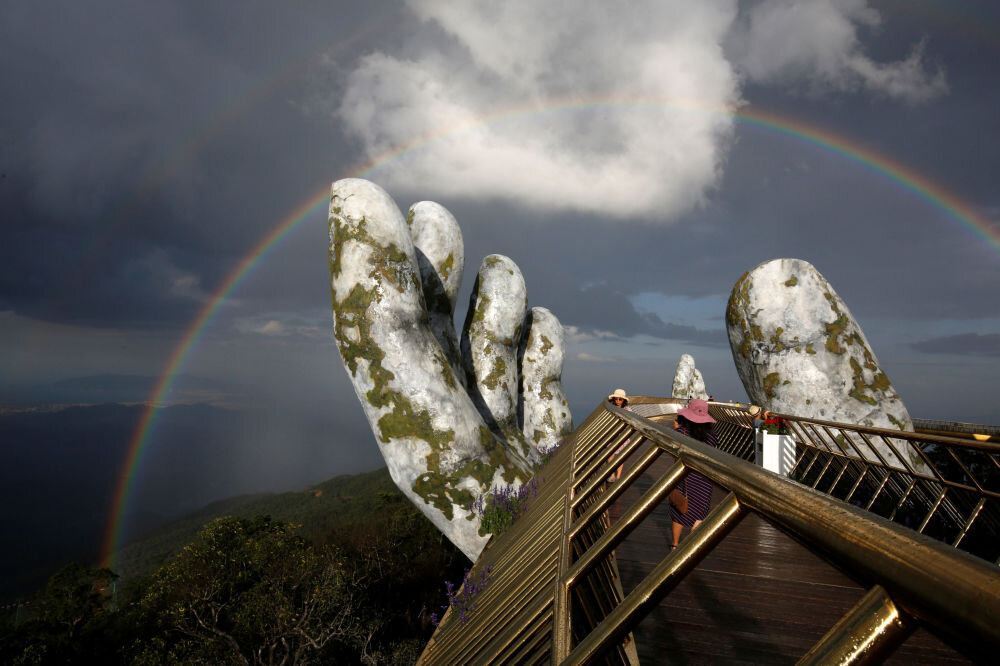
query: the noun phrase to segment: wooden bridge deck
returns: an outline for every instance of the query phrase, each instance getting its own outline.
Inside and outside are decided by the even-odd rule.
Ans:
[[[754,513],[746,518],[642,623],[634,633],[640,664],[731,664],[796,663],[864,594],[862,587]],[[670,542],[670,516],[665,502],[616,549],[616,558],[625,594],[632,590],[663,556]],[[889,663],[922,664],[965,663],[970,661],[923,628],[918,628],[891,657]],[[613,522],[674,462],[665,454],[627,491],[609,513]],[[724,498],[726,493],[717,487],[713,495],[713,506]]]

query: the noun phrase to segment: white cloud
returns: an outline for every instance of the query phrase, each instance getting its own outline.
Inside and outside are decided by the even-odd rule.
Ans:
[[[201,289],[199,276],[191,274],[185,274],[173,279],[170,289],[172,295],[199,301],[204,301],[206,297],[205,292]]]
[[[424,23],[415,25],[408,42],[400,48],[411,57],[376,52],[363,58],[348,79],[337,115],[373,159],[429,137],[437,138],[376,172],[378,182],[419,195],[431,183],[436,191],[451,197],[502,197],[534,208],[586,211],[613,217],[644,215],[663,221],[699,205],[718,180],[733,132],[733,119],[724,111],[739,103],[738,80],[719,46],[735,17],[735,4],[728,0],[698,2],[641,0],[624,7],[596,3],[586,8],[568,0],[477,3],[412,0],[410,6]]]
[[[821,91],[865,90],[909,101],[923,100],[946,91],[944,74],[928,70],[920,43],[900,62],[878,63],[865,56],[858,29],[879,27],[880,15],[863,0],[764,0],[739,13],[736,0],[637,0],[628,4],[514,0],[469,3],[463,0],[407,0],[416,17],[394,52],[376,51],[361,58],[347,77],[335,114],[346,132],[358,141],[370,160],[386,163],[371,176],[386,186],[420,198],[429,190],[448,198],[499,198],[537,209],[588,212],[610,217],[668,221],[700,205],[719,182],[734,132],[733,110],[742,104],[740,80],[809,87]]]
[[[239,318],[234,321],[235,328],[239,333],[261,335],[268,337],[292,340],[308,340],[333,341],[328,329],[316,323],[316,318],[310,313],[271,312],[270,313]]]
[[[577,360],[588,362],[609,362],[615,359],[596,356],[585,352],[579,352],[574,358]]]
[[[929,67],[924,58],[924,42],[917,43],[906,58],[897,62],[879,63],[865,55],[858,32],[860,28],[878,28],[881,23],[881,15],[868,5],[867,0],[765,0],[756,4],[742,16],[729,38],[727,47],[741,73],[756,82],[780,85],[805,85],[815,91],[831,89],[841,91],[864,88],[876,93],[910,102],[920,102],[947,92],[947,84],[942,69]]]
[[[574,344],[596,340],[620,339],[619,335],[610,331],[596,329],[585,331],[574,325],[566,325],[564,329],[567,343]]]
[[[270,320],[252,331],[264,335],[271,336],[284,335],[286,332],[284,325],[280,322],[276,320]]]

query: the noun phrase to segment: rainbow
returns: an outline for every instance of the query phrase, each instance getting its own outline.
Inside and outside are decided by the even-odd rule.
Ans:
[[[381,154],[364,165],[350,170],[347,177],[365,177],[417,150],[470,129],[530,114],[562,112],[581,109],[649,106],[691,109],[729,115],[739,123],[769,131],[832,153],[875,173],[941,210],[968,231],[1000,251],[1000,229],[956,196],[924,176],[885,155],[880,154],[850,139],[827,130],[760,110],[750,109],[735,110],[685,107],[664,100],[628,101],[605,100],[582,103],[577,100],[503,111],[439,132],[424,135],[403,146]],[[242,258],[214,292],[194,319],[169,357],[128,446],[122,470],[114,492],[112,506],[102,545],[102,566],[114,567],[116,554],[121,545],[125,509],[131,496],[135,474],[142,461],[142,453],[150,440],[158,411],[165,404],[168,393],[185,360],[219,308],[257,264],[295,228],[318,213],[329,197],[329,187],[325,185],[293,209]]]

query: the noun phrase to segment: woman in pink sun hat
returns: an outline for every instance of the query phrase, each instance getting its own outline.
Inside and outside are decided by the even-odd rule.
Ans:
[[[690,469],[679,487],[688,500],[687,513],[680,513],[671,503],[670,508],[672,523],[672,536],[671,551],[677,547],[684,527],[697,528],[706,517],[709,509],[713,486],[711,482],[699,473]],[[713,447],[717,447],[717,442],[713,427],[715,420],[708,412],[708,404],[702,399],[691,399],[687,407],[678,411],[674,426],[677,431]]]

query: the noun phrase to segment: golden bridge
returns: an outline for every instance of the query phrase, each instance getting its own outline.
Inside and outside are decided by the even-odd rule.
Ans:
[[[782,442],[774,472],[756,463],[766,457],[745,404],[711,402],[719,448],[713,448],[674,431],[671,423],[685,400],[630,396],[632,412],[601,404],[570,436],[539,473],[544,482],[512,527],[490,540],[466,580],[486,583],[462,617],[451,607],[425,649],[419,664],[762,663],[959,663],[1000,661],[1000,428],[944,422],[916,422],[917,432],[909,433],[783,415],[791,432]],[[710,515],[672,551],[666,498],[691,469],[712,480],[715,487]],[[622,458],[608,462],[609,453],[625,443],[625,475],[614,485],[605,480]],[[878,450],[896,452],[891,463]]]

